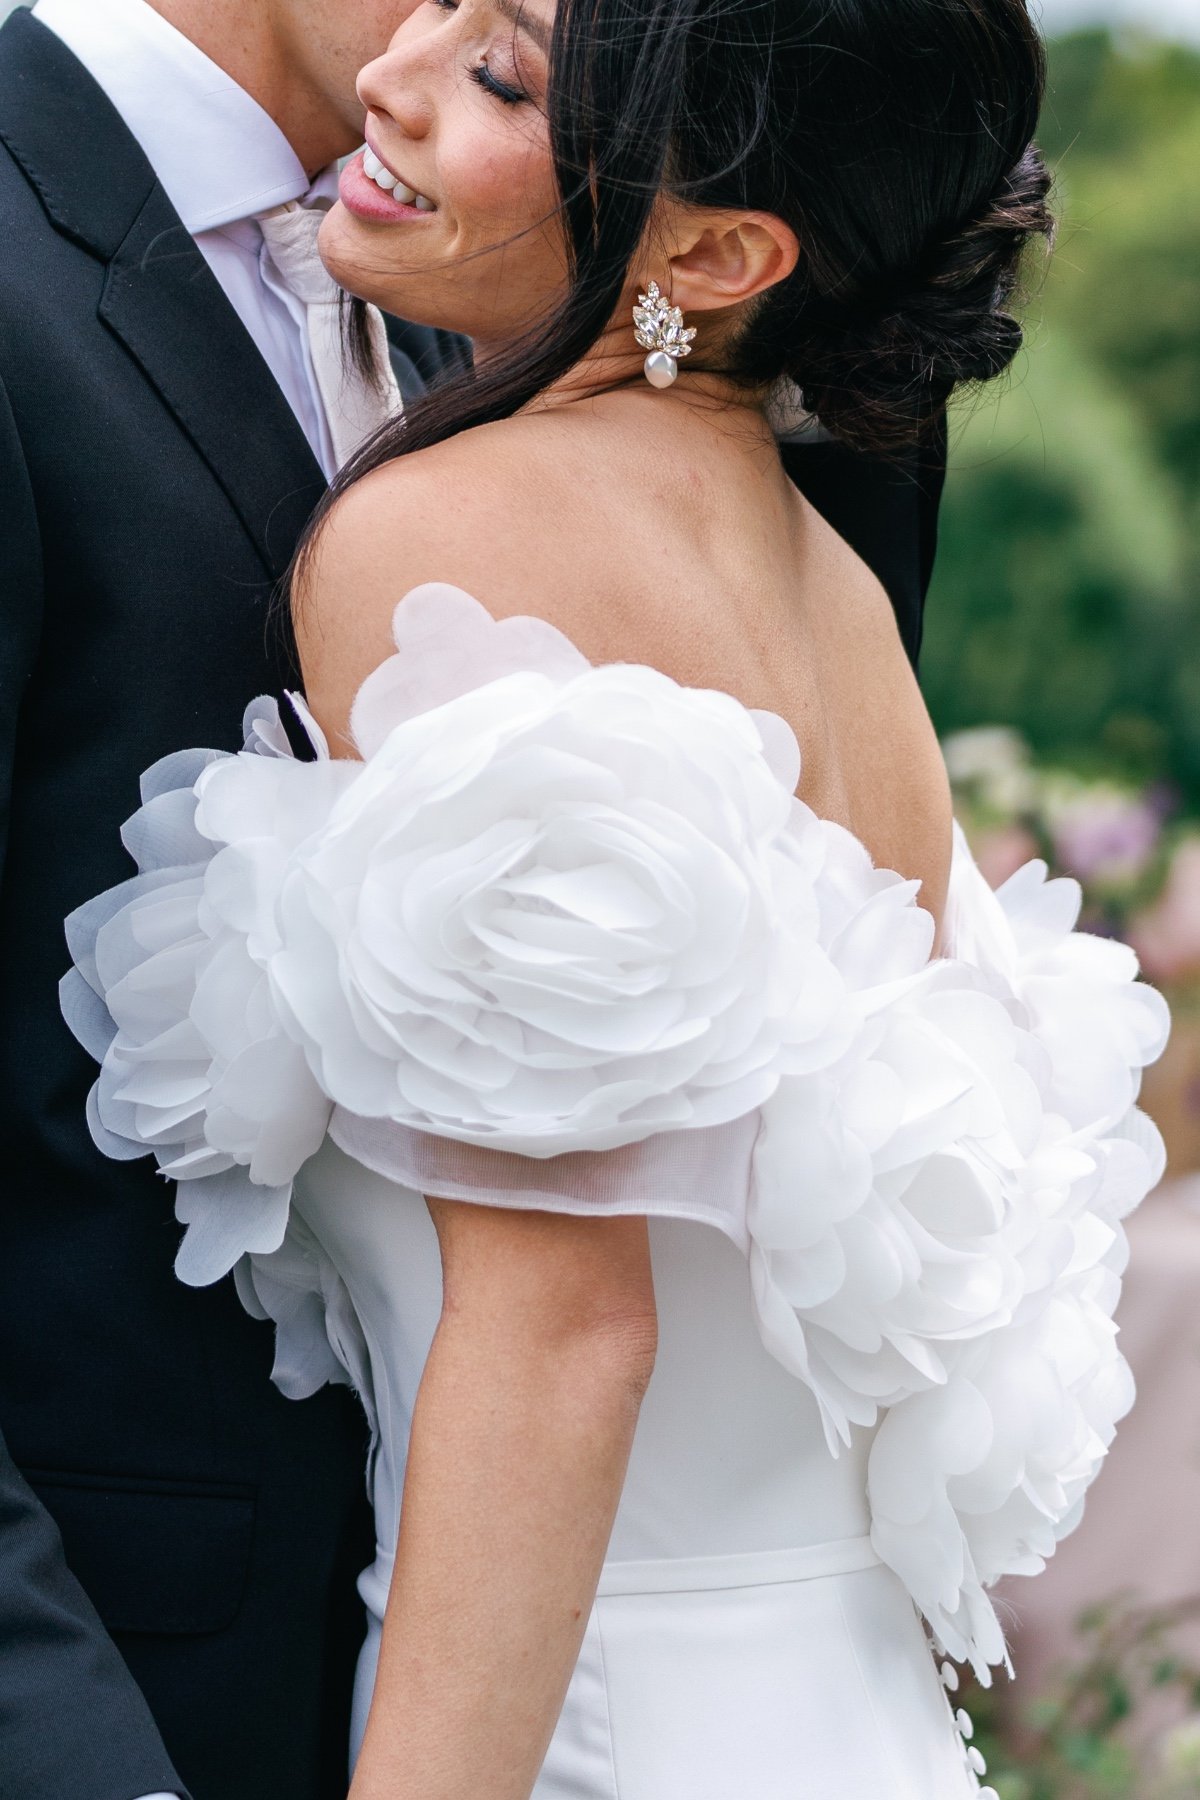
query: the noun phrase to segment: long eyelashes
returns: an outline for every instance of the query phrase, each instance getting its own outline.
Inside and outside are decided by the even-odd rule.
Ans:
[[[522,90],[502,82],[493,74],[486,61],[474,66],[470,72],[470,78],[486,93],[506,106],[516,106],[528,100],[529,96]],[[428,0],[436,9],[450,12],[457,12],[460,0]]]
[[[527,100],[528,96],[522,91],[511,87],[499,81],[492,72],[485,61],[472,68],[471,77],[483,90],[504,104],[510,106],[518,105]]]

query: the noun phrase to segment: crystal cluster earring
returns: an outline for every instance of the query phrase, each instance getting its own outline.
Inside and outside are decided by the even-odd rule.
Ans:
[[[696,329],[685,329],[682,310],[672,305],[662,294],[656,282],[651,281],[647,293],[639,295],[639,303],[633,310],[636,342],[649,353],[643,366],[646,379],[656,389],[665,390],[671,387],[678,377],[678,359],[690,355],[692,342],[697,335]]]

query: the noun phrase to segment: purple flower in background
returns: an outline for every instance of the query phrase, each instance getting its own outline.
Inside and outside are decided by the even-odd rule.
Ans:
[[[1162,830],[1161,809],[1147,796],[1107,784],[1076,784],[1069,781],[1048,796],[1048,822],[1057,863],[1088,885],[1124,886],[1136,881],[1144,874],[1158,846]]]

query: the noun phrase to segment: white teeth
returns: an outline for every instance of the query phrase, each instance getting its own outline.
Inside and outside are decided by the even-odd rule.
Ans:
[[[380,189],[402,204],[414,206],[419,210],[427,213],[436,210],[432,202],[409,187],[387,168],[369,147],[364,147],[362,167],[365,173]]]

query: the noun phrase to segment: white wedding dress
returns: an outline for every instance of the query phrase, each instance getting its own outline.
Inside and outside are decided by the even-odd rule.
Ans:
[[[409,1421],[440,1306],[440,1259],[423,1192],[509,1206],[648,1215],[662,1340],[597,1598],[535,1800],[961,1800],[985,1775],[944,1654],[988,1674],[1006,1650],[986,1588],[1005,1572],[1034,1573],[1073,1524],[1132,1390],[1111,1323],[1126,1249],[1121,1220],[1161,1175],[1161,1141],[1135,1104],[1141,1070],[1163,1047],[1166,1011],[1123,946],[1074,933],[1079,890],[1031,863],[994,896],[957,842],[944,957],[931,960],[932,924],[909,881],[874,868],[860,843],[798,802],[799,749],[784,722],[634,664],[592,668],[562,635],[534,619],[498,623],[457,589],[430,586],[396,609],[396,654],[363,685],[351,722],[361,762],[333,760],[310,720],[315,761],[293,757],[276,707],[252,706],[242,755],[186,750],[151,769],[124,839],[141,873],[72,916],[63,1011],[103,1068],[90,1105],[96,1142],[114,1157],[153,1153],[178,1188],[182,1279],[206,1284],[233,1270],[245,1305],[277,1323],[276,1381],[293,1397],[348,1380],[370,1414],[378,1556],[360,1580],[370,1626],[357,1689],[356,1744],[365,1721],[399,1521]]]

